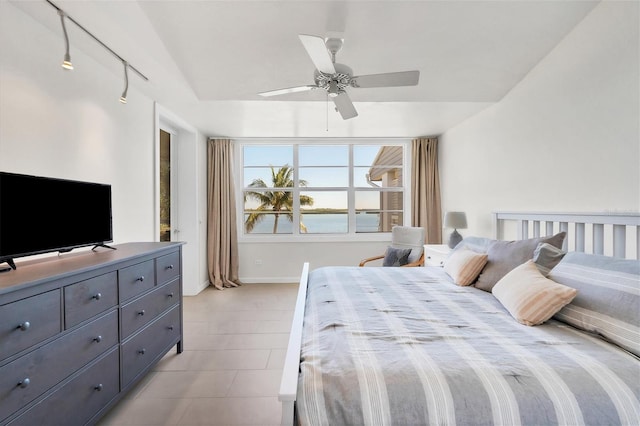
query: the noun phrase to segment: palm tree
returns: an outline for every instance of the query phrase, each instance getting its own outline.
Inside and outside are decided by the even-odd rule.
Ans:
[[[259,223],[265,216],[264,212],[271,211],[275,211],[274,217],[273,234],[277,233],[279,216],[283,214],[293,223],[293,204],[292,191],[276,190],[270,191],[247,191],[245,194],[245,201],[247,197],[255,200],[261,204],[251,213],[248,216],[245,222],[245,229],[247,233],[251,232],[257,223]],[[272,183],[272,188],[294,188],[294,182],[292,178],[293,170],[290,166],[285,165],[277,171],[271,165]],[[268,188],[267,184],[261,179],[254,179],[249,186],[251,188]],[[300,195],[300,206],[309,206],[313,205],[313,198],[305,195]],[[303,180],[298,180],[299,187],[305,187],[308,183]],[[300,226],[303,232],[307,232],[304,226],[301,222]]]

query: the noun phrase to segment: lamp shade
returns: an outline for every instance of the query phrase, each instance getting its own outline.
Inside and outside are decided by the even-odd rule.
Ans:
[[[466,229],[467,225],[466,214],[463,212],[446,212],[444,219],[444,228],[462,229]]]

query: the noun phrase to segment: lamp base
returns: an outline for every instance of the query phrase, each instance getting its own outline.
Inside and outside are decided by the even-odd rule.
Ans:
[[[454,229],[449,238],[448,244],[449,248],[453,249],[456,245],[462,241],[463,237]]]

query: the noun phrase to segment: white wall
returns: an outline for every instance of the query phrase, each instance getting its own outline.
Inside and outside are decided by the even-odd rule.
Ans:
[[[311,270],[323,266],[357,266],[362,259],[384,253],[389,241],[371,241],[367,242],[309,242],[305,243],[293,242],[270,243],[264,242],[239,243],[240,256],[239,273],[241,281],[253,283],[262,282],[298,282],[304,261],[309,262]]]
[[[440,138],[440,164],[443,210],[467,211],[469,228],[461,234],[491,236],[491,212],[496,210],[573,211],[640,211],[640,163],[639,2],[603,1],[545,58],[500,102],[448,131]]]
[[[0,17],[0,150],[0,170],[30,174],[99,182],[112,184],[114,244],[132,241],[157,241],[156,139],[158,118],[153,101],[130,84],[127,105],[122,105],[118,100],[124,86],[122,73],[114,74],[76,48],[71,49],[75,71],[66,71],[61,68],[64,44],[60,34],[52,32],[10,3],[3,2]],[[200,159],[204,138],[187,124],[172,116],[180,126],[180,137],[188,141],[181,148],[182,169],[186,177],[182,181],[180,215],[185,218],[184,235],[187,241],[183,257],[185,270],[184,294],[195,294],[203,288],[207,272],[200,240],[204,232],[200,223],[200,204],[205,200],[201,188],[206,184]],[[130,82],[139,77],[130,74]]]

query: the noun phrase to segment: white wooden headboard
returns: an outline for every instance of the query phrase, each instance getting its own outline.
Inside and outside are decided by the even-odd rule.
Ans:
[[[505,239],[509,233],[516,232],[515,239],[524,239],[550,235],[563,231],[568,232],[563,248],[567,250],[607,255],[619,258],[640,259],[640,213],[596,213],[508,212],[493,212],[494,239]]]

